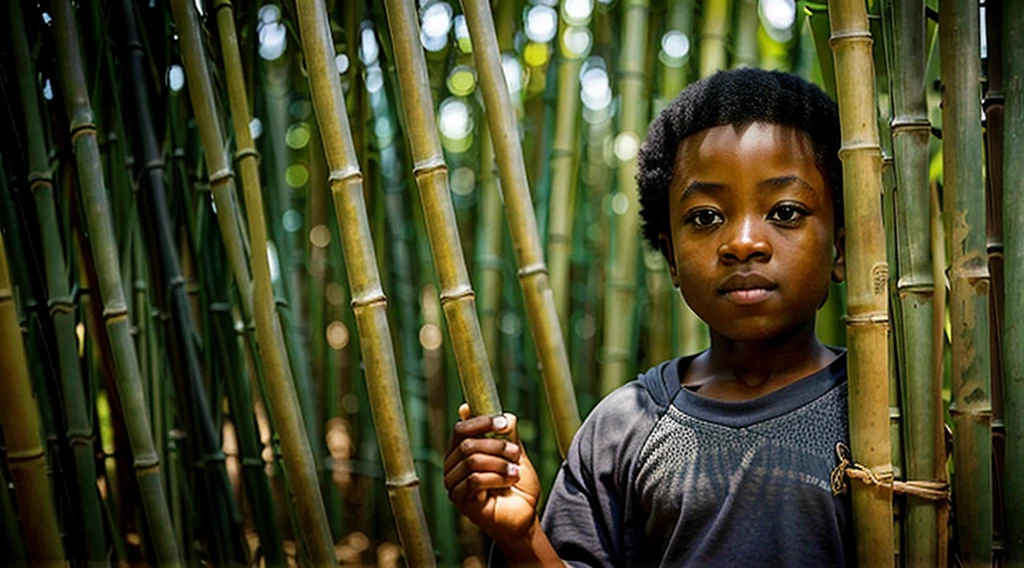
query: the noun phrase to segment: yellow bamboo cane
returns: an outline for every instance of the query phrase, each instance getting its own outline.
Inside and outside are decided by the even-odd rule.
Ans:
[[[847,306],[849,415],[851,447],[854,459],[881,478],[892,477],[889,411],[888,275],[885,234],[882,224],[880,203],[882,162],[877,123],[871,36],[864,0],[833,0],[829,5],[831,32],[830,43],[834,54],[841,133],[840,157],[842,161],[846,227]],[[891,489],[880,485],[867,485],[854,481],[852,485],[857,560],[860,566],[892,565],[894,552]]]
[[[475,299],[465,263],[448,184],[448,170],[444,160],[430,93],[426,62],[419,39],[415,5],[405,0],[386,0],[385,4],[400,83],[407,131],[414,164],[414,172],[424,213],[424,217],[439,282],[441,286],[440,299],[452,341],[457,367],[466,399],[475,414],[501,414],[501,407],[475,309]]]
[[[564,457],[580,421],[565,345],[558,322],[540,242],[537,224],[532,205],[514,111],[502,72],[501,61],[490,5],[486,0],[463,0],[463,6],[470,33],[474,56],[486,107],[486,115],[497,157],[505,208],[519,270],[518,274],[524,295],[530,327],[541,365],[559,449]]]
[[[34,565],[57,566],[64,564],[64,553],[47,468],[38,409],[29,373],[14,297],[3,236],[0,233],[0,346],[5,351],[0,361],[0,419],[7,449],[7,462],[15,489],[15,496],[22,522],[26,544]],[[7,486],[0,489],[7,492]]]
[[[419,494],[419,481],[415,472],[399,387],[397,368],[386,311],[387,300],[382,289],[363,197],[362,176],[359,168],[346,112],[342,88],[334,61],[335,54],[326,8],[322,0],[298,0],[297,7],[300,32],[314,106],[330,171],[330,180],[352,297],[352,306],[361,339],[360,346],[365,367],[371,407],[384,466],[388,493],[407,561],[412,566],[434,566],[435,558]]]

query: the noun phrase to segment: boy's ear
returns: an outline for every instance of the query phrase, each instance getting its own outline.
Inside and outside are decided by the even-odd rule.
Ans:
[[[845,232],[844,228],[837,228],[836,233],[834,247],[834,257],[832,273],[832,280],[838,283],[845,280]]]
[[[659,248],[667,262],[674,288],[679,288],[679,283],[675,261],[673,248],[670,233],[666,232],[661,232],[658,234]]]

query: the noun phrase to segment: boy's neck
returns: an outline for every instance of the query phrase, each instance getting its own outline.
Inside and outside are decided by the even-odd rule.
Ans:
[[[702,395],[731,400],[754,398],[782,388],[827,366],[835,359],[836,354],[819,342],[815,334],[813,320],[809,325],[794,334],[766,341],[751,342],[733,340],[712,332],[710,349],[696,358],[689,368],[683,381],[685,386],[699,390]]]

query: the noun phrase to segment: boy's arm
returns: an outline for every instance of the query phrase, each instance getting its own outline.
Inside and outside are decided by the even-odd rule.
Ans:
[[[534,566],[541,567],[562,568],[566,565],[559,557],[553,546],[541,528],[540,521],[536,517],[527,534],[520,538],[504,541],[496,537],[495,541],[502,550],[509,564],[515,566]]]

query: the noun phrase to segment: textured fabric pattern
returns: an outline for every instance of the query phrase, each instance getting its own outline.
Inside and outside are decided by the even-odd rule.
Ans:
[[[633,566],[842,566],[849,562],[852,542],[848,499],[832,496],[828,478],[836,463],[835,444],[848,441],[844,355],[830,367],[764,397],[746,402],[722,402],[705,398],[677,386],[690,358],[665,363],[609,396],[590,415],[574,441],[546,505],[543,526],[562,558],[572,565]]]

